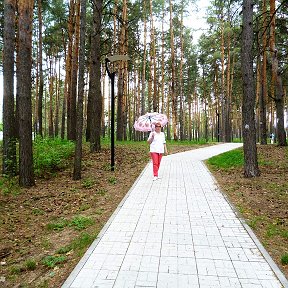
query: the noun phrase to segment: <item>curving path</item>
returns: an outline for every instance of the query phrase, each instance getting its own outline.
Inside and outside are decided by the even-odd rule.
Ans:
[[[96,239],[61,288],[93,288],[120,287],[127,288],[131,287],[212,288],[221,287],[261,288],[288,287],[287,280],[269,256],[248,226],[237,215],[233,208],[219,189],[215,180],[202,161],[212,156],[241,146],[243,144],[226,143],[213,146],[167,156],[163,158],[159,172],[161,179],[152,182],[152,163],[148,164]]]

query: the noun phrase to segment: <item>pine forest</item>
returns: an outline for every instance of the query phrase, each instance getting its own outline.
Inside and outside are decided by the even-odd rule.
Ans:
[[[287,287],[288,265],[288,97],[288,0],[282,0],[5,0],[0,1],[0,287],[54,288],[59,287],[250,287]]]

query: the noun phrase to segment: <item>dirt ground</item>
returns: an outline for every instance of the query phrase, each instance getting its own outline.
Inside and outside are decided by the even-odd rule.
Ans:
[[[104,149],[101,153],[91,154],[84,150],[84,155],[82,179],[78,181],[73,181],[71,175],[71,167],[47,179],[37,179],[36,186],[31,188],[0,193],[0,287],[59,287],[71,272],[111,215],[148,162],[149,158],[147,146],[140,147],[136,150],[126,145],[117,145],[115,153],[116,157],[116,168],[115,172],[110,172],[110,149]],[[260,168],[262,175],[256,179],[244,179],[239,168],[228,172],[212,171],[223,190],[246,219],[279,267],[288,275],[288,267],[281,264],[280,259],[287,250],[287,208],[288,199],[287,172],[288,154],[287,149],[269,145],[258,149],[262,163]],[[170,154],[196,148],[184,146],[169,145]]]

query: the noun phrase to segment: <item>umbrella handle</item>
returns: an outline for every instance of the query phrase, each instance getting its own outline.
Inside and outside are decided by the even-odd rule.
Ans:
[[[155,131],[155,127],[154,130],[152,124],[151,120],[151,116],[148,116],[149,121],[150,119],[150,123],[151,131],[154,132]]]

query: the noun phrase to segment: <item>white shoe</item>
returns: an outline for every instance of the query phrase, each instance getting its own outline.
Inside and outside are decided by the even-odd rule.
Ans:
[[[156,176],[154,176],[153,181],[159,180],[158,179],[158,177]]]

